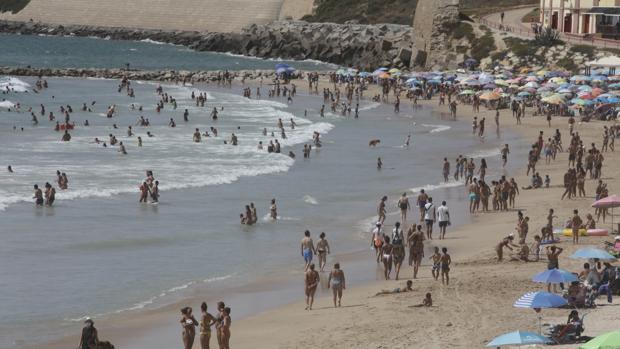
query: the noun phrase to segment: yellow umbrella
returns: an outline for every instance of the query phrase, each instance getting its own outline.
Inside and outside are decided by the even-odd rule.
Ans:
[[[549,72],[546,70],[542,70],[540,71],[539,71],[535,74],[538,76],[543,76]]]
[[[497,79],[494,81],[497,86],[507,86],[509,85],[508,82],[502,79]]]
[[[546,103],[557,105],[562,104],[566,101],[564,99],[561,95],[555,94],[548,97],[543,98],[542,101]]]
[[[400,70],[396,68],[392,68],[387,72],[392,73],[400,73]]]

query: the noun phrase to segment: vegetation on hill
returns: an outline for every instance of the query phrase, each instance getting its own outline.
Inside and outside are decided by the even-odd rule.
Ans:
[[[0,13],[9,12],[16,13],[20,11],[27,6],[30,1],[31,0],[1,0],[0,3]]]
[[[353,20],[363,24],[389,23],[410,25],[412,24],[418,0],[316,0],[317,5],[314,15],[305,16],[303,19],[312,22],[325,22],[342,23]],[[505,8],[522,5],[539,3],[539,0],[461,0],[461,10],[464,14],[471,15],[477,15],[500,11]]]

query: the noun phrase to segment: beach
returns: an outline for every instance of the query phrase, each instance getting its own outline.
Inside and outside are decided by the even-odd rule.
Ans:
[[[544,286],[530,281],[533,275],[546,269],[546,262],[496,262],[494,248],[501,239],[515,231],[518,209],[530,218],[530,239],[545,225],[548,208],[555,208],[558,227],[578,209],[582,216],[591,212],[596,180],[586,180],[586,198],[560,200],[568,153],[562,152],[552,164],[537,163],[538,173],[551,176],[551,188],[522,190],[512,211],[468,214],[467,189],[463,182],[443,181],[440,167],[445,156],[452,162],[459,154],[489,163],[487,178],[514,177],[520,188],[531,183],[525,171],[528,150],[542,129],[548,138],[557,127],[568,143],[568,118],[554,117],[550,129],[543,117],[531,117],[531,108],[518,126],[508,110],[501,110],[499,133],[493,123],[494,109],[473,113],[469,105],[461,104],[453,121],[446,106],[438,106],[436,97],[415,107],[403,98],[400,113],[394,113],[392,104],[368,100],[380,91],[372,84],[360,104],[360,119],[329,112],[320,117],[321,96],[309,95],[304,80],[295,80],[299,94],[290,105],[285,98],[267,98],[267,81],[260,100],[242,98],[242,87],[260,88],[260,81],[235,81],[230,89],[212,84],[185,86],[166,83],[161,87],[178,101],[179,108],[154,112],[156,82],[135,81],[136,98],[116,94],[117,80],[49,78],[50,89],[36,95],[14,94],[3,97],[26,106],[47,103],[81,105],[84,91],[97,100],[96,111],[74,114],[79,128],[70,144],[59,143],[60,134],[52,131],[54,125],[42,116],[39,126],[13,130],[12,125],[29,125],[29,113],[3,112],[1,140],[7,140],[1,161],[12,165],[16,174],[2,173],[1,219],[7,230],[0,271],[5,284],[2,301],[9,306],[0,321],[0,342],[16,348],[65,348],[77,344],[79,329],[87,316],[94,318],[101,337],[121,348],[180,347],[179,309],[206,301],[214,313],[216,301],[224,300],[232,309],[232,347],[241,348],[343,347],[348,348],[404,348],[412,346],[470,348],[482,347],[494,336],[517,329],[538,331],[538,316],[530,309],[514,309],[513,302],[527,291],[544,290]],[[377,292],[402,287],[413,271],[404,265],[400,281],[382,281],[383,268],[375,263],[369,244],[380,196],[388,195],[387,233],[398,218],[396,202],[404,191],[412,201],[423,188],[439,203],[446,199],[454,222],[443,240],[426,241],[423,265],[410,293],[374,297]],[[303,230],[310,229],[314,239],[324,230],[332,247],[326,270],[339,261],[348,278],[342,308],[333,309],[324,272],[313,311],[303,311],[303,262],[298,250]],[[60,168],[71,177],[71,189],[58,195],[56,206],[32,209],[30,184],[54,180],[54,171]],[[131,109],[131,104],[143,105],[153,124],[149,128],[156,138],[145,138],[144,149],[122,135],[141,113]],[[430,253],[434,247],[446,247],[453,258],[449,286],[431,278]],[[158,205],[138,205],[138,186],[148,169],[161,181],[162,199]],[[589,313],[585,324],[590,337],[613,329],[613,307],[604,304]],[[281,154],[267,154],[256,149],[257,142],[275,138],[261,136],[262,127],[274,132],[279,118],[288,126]],[[223,108],[217,125],[222,135],[193,145],[190,136],[195,127],[205,130],[213,124],[207,114],[213,106]],[[109,131],[128,143],[128,157],[91,143],[94,137],[106,137]],[[575,125],[585,144],[601,142],[604,122],[594,121]],[[613,193],[620,167],[615,153],[607,152],[602,175]],[[567,258],[575,249],[568,237],[562,237],[560,267],[578,272],[583,261]],[[249,202],[257,203],[259,222],[254,226],[239,225],[238,215]],[[321,132],[322,147],[312,150],[310,159],[302,160],[301,146],[312,141],[313,132]],[[544,309],[543,323],[564,323],[567,309]],[[472,135],[471,122],[474,116],[488,120],[485,138]],[[209,108],[193,107],[190,92],[207,93]],[[268,217],[270,199],[277,198],[280,218],[274,223]],[[507,142],[511,149],[506,169],[501,168],[500,147]],[[433,296],[433,308],[414,308],[429,291]],[[120,112],[110,121],[102,114],[108,105],[117,104]],[[22,77],[11,83],[29,89],[37,79]],[[239,148],[221,142],[233,132],[239,134]],[[579,243],[601,247],[603,238],[585,237]],[[190,122],[182,125],[180,114],[190,108]],[[402,145],[409,133],[414,141],[409,148]],[[382,140],[377,148],[367,146],[370,139]],[[179,127],[171,129],[167,119],[176,118]],[[289,117],[299,125],[294,131],[288,128]],[[377,156],[383,158],[384,168],[376,170]],[[317,89],[334,87],[326,80]],[[410,219],[417,217],[417,207],[411,208]],[[295,161],[286,155],[291,150],[297,154]],[[80,126],[88,117],[90,128]],[[139,136],[147,130],[136,127]]]

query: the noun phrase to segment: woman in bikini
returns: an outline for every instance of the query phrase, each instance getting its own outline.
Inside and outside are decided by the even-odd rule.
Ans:
[[[229,344],[231,335],[230,329],[231,325],[231,319],[230,314],[231,310],[229,307],[225,307],[222,311],[222,324],[220,328],[221,336],[221,344],[220,349],[231,349]]]
[[[316,248],[318,254],[319,260],[319,267],[321,272],[323,272],[326,264],[326,260],[327,256],[330,252],[330,248],[328,243],[326,239],[325,240],[326,234],[323,232],[319,235],[320,239],[317,243]]]
[[[333,292],[333,297],[334,307],[338,307],[341,306],[341,301],[343,290],[346,289],[345,278],[344,272],[340,268],[340,264],[335,262],[334,267],[329,276],[328,283],[328,288],[331,288]]]
[[[193,316],[191,307],[186,307],[181,309],[182,317],[180,321],[181,325],[183,329],[182,334],[182,338],[185,349],[192,349],[195,337],[195,328],[199,324]]]
[[[201,305],[201,310],[202,314],[200,324],[200,341],[201,349],[210,349],[211,327],[217,320],[211,314],[207,312],[207,305],[205,301]]]
[[[391,271],[392,267],[393,251],[393,247],[390,242],[390,238],[386,235],[384,238],[384,243],[381,249],[382,256],[382,260],[384,267],[384,275],[386,280],[389,280],[390,278]]]
[[[393,263],[395,271],[395,280],[399,280],[399,273],[403,262],[405,257],[405,251],[404,246],[401,242],[400,244],[394,244],[392,250],[393,259]]]

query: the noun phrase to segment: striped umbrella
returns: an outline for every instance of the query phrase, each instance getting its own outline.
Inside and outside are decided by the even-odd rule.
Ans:
[[[514,304],[514,307],[521,308],[531,308],[535,309],[546,308],[553,308],[562,306],[567,304],[567,301],[562,297],[552,293],[541,291],[537,292],[529,292],[520,297]]]

